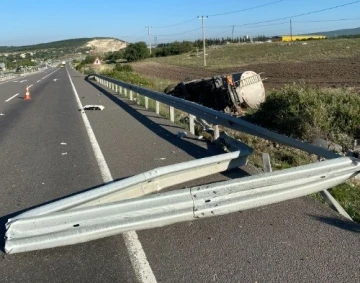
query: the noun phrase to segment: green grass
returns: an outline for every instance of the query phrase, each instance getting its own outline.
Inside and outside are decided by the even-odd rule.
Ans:
[[[214,69],[222,68],[237,67],[244,65],[256,63],[285,62],[300,62],[316,60],[326,60],[336,58],[348,58],[359,55],[360,51],[360,38],[354,39],[345,39],[323,40],[307,41],[305,46],[302,42],[297,42],[291,46],[287,43],[258,43],[236,44],[224,45],[206,48],[207,58],[207,68]],[[203,57],[201,52],[197,53],[190,53],[174,56],[154,58],[147,59],[147,61],[153,61],[164,64],[203,68]]]
[[[344,183],[330,190],[330,192],[334,197],[344,208],[350,216],[351,216],[353,220],[360,223],[360,186],[359,186],[355,184],[348,183]]]
[[[312,141],[317,137],[319,137],[333,141],[345,147],[352,147],[354,139],[360,138],[360,97],[356,92],[352,92],[351,89],[336,89],[316,88],[305,85],[294,85],[286,86],[279,90],[274,90],[270,92],[265,101],[257,111],[247,116],[246,119],[267,128],[288,136],[303,140]]]

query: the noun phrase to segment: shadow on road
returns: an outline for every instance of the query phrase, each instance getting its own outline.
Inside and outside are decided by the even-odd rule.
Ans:
[[[312,218],[316,220],[339,228],[342,229],[353,232],[358,233],[360,233],[360,224],[355,222],[351,222],[351,221],[345,219],[343,220],[337,218],[329,217],[322,216],[310,215]]]
[[[209,142],[200,141],[192,138],[185,139],[177,137],[175,133],[168,130],[165,127],[173,128],[183,130],[183,129],[173,124],[158,123],[156,119],[160,119],[164,122],[164,118],[159,116],[155,116],[154,112],[150,112],[149,110],[140,108],[141,107],[129,100],[128,102],[119,99],[114,95],[92,81],[85,77],[85,80],[115,103],[135,119],[161,138],[172,144],[182,150],[196,159],[201,158],[208,157],[224,153],[220,148]],[[249,176],[249,174],[239,168],[235,168],[221,174],[229,178]],[[205,148],[195,143],[197,142],[207,146]],[[142,114],[138,111],[144,112]]]

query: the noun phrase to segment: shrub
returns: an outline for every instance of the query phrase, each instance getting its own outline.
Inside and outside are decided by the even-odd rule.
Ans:
[[[125,64],[126,65],[119,63],[117,63],[114,68],[114,70],[121,72],[133,72],[133,67],[131,65]]]
[[[149,79],[142,77],[137,74],[131,72],[125,71],[120,71],[114,70],[112,71],[108,71],[101,73],[105,76],[111,77],[125,82],[140,86],[147,88],[153,88],[155,87],[153,82]]]
[[[358,138],[360,122],[360,97],[356,94],[344,89],[324,89],[314,88],[303,85],[291,85],[279,90],[275,90],[270,93],[265,101],[255,113],[246,117],[251,121],[262,126],[295,138],[311,141],[317,136],[334,141],[344,146],[349,146],[353,138]]]

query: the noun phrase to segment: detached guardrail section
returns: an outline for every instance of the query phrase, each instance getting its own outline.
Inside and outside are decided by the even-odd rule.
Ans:
[[[274,172],[265,173],[233,180],[167,192],[148,195],[174,185],[220,172],[246,164],[248,155],[252,153],[252,149],[246,145],[227,136],[215,131],[215,138],[227,141],[232,152],[159,168],[85,192],[56,201],[28,211],[8,220],[5,247],[6,253],[16,253],[75,244],[97,239],[128,231],[159,227],[175,223],[230,213],[280,202],[322,191],[329,201],[334,203],[340,213],[351,219],[336,201],[325,190],[336,186],[357,175],[360,171],[359,160],[351,157],[342,157],[325,149],[286,137],[231,116],[182,99],[160,93],[102,76],[94,75],[95,79],[102,84],[133,99],[133,95],[143,95],[156,101],[156,112],[159,112],[159,102],[170,105],[170,112],[176,108],[189,113],[190,127],[194,127],[194,116],[198,117],[216,125],[220,125],[303,150],[330,159],[325,161]],[[148,107],[148,100],[145,99],[145,106]],[[174,112],[169,118],[174,119]]]
[[[347,157],[340,158],[279,171],[251,176],[213,184],[178,190],[130,199],[122,201],[82,207],[78,205],[71,206],[70,210],[61,211],[65,208],[61,205],[53,205],[50,213],[35,210],[14,219],[10,219],[7,225],[6,242],[5,249],[7,253],[16,253],[75,244],[110,236],[129,231],[165,226],[170,224],[226,214],[267,205],[311,194],[337,185],[358,174],[360,168],[358,160]]]

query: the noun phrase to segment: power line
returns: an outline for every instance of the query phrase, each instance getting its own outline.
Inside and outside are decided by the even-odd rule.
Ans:
[[[186,31],[180,33],[172,34],[155,34],[155,36],[161,37],[161,36],[165,37],[167,36],[171,36],[180,35],[188,33],[202,29],[200,28],[202,27]]]
[[[247,8],[239,10],[226,12],[214,14],[213,15],[209,15],[209,17],[214,17],[218,16],[231,14],[236,13],[247,11],[263,7],[271,5],[282,2],[286,1],[288,0],[277,0],[272,2]]]
[[[247,28],[253,28],[262,27],[267,26],[265,27],[270,26],[281,25],[288,24],[288,21],[283,21],[285,22],[271,24],[261,25],[247,26]],[[230,28],[234,26],[239,26],[237,25],[230,25],[232,26],[226,25],[228,26],[207,26],[207,28],[224,28],[228,27]]]
[[[166,28],[172,27],[180,25],[193,21],[194,21],[198,18],[191,18],[191,19],[183,21],[183,22],[178,23],[165,26],[154,26],[153,28],[157,29]]]
[[[290,19],[303,16],[309,15],[322,12],[339,8],[355,4],[360,3],[360,0],[356,1],[355,1],[327,8],[319,10],[316,10],[311,12],[303,13],[291,16],[274,19],[265,21],[263,21],[252,23],[237,25],[235,26],[244,26],[260,24],[265,23],[273,22],[283,20]]]
[[[282,2],[286,1],[288,0],[278,0],[272,2],[247,8],[239,10],[220,13],[207,16],[210,17],[214,17],[218,16],[225,15],[242,12],[259,8],[271,5]],[[186,23],[191,22],[197,19],[198,18],[192,18],[178,23],[164,26],[153,26],[153,28],[158,29],[163,28],[167,28],[181,25]]]
[[[322,22],[330,22],[345,21],[355,20],[359,20],[360,18],[342,18],[344,19],[340,19],[326,20],[321,20],[299,21],[295,21],[293,22],[300,23],[307,23]]]
[[[229,29],[228,29],[214,36],[215,37],[221,36],[222,35],[230,31],[231,30],[233,29],[231,28]]]

